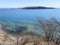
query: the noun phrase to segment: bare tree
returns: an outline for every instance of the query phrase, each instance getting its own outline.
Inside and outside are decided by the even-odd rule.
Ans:
[[[19,45],[19,35],[25,30],[27,30],[27,26],[17,26],[15,32],[17,39],[17,45]]]
[[[24,30],[27,30],[27,26],[17,26],[17,25],[13,27],[12,28],[14,29],[10,29],[10,26],[8,29],[9,24],[8,26],[3,24],[1,25],[3,26],[2,29],[8,34],[10,34],[16,36],[17,39],[15,40],[17,40],[16,44],[19,45],[19,37]],[[8,37],[7,35],[4,35],[5,39],[4,37],[4,43]],[[11,40],[10,37],[9,39]],[[7,26],[7,27],[6,28],[6,26]],[[13,41],[13,40],[12,39],[12,41]]]
[[[48,20],[38,20],[40,28],[43,30],[45,34],[46,41],[55,41],[56,40],[56,43],[59,43],[59,40],[60,38],[59,38],[60,36],[58,36],[58,38],[55,38],[57,35],[55,35],[56,34],[58,33],[58,30],[60,31],[60,29],[59,29],[60,27],[59,26],[60,26],[60,22],[56,18],[52,18]],[[54,37],[54,35],[56,36]],[[57,29],[58,28],[58,30]],[[58,27],[59,27],[59,28]]]

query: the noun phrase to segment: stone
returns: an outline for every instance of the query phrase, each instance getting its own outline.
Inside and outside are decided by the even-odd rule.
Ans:
[[[34,43],[26,43],[28,44],[24,44],[27,45],[34,45]]]

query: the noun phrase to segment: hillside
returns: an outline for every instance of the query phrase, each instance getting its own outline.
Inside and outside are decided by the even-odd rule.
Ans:
[[[32,6],[33,7],[24,7],[21,9],[56,9],[52,7],[49,7],[37,6],[36,7]]]
[[[11,35],[6,33],[6,31],[5,33],[3,29],[2,31],[2,25],[0,23],[0,45],[56,45],[55,44],[54,42],[49,42],[50,43],[48,44],[49,43],[43,40],[45,39],[43,38],[30,35],[23,35],[18,37],[14,36]]]

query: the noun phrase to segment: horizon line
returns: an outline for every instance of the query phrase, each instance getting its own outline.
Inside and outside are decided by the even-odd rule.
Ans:
[[[48,6],[25,6],[21,7],[0,7],[0,9],[6,8],[4,9],[9,8],[7,9],[12,8],[12,9],[15,8],[19,8],[30,7],[49,7],[56,8],[60,8],[60,7],[56,7]]]

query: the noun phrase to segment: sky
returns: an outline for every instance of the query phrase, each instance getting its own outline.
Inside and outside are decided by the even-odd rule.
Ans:
[[[29,6],[41,6],[52,7],[56,7],[60,8],[60,0],[0,0],[0,8],[17,8]]]

